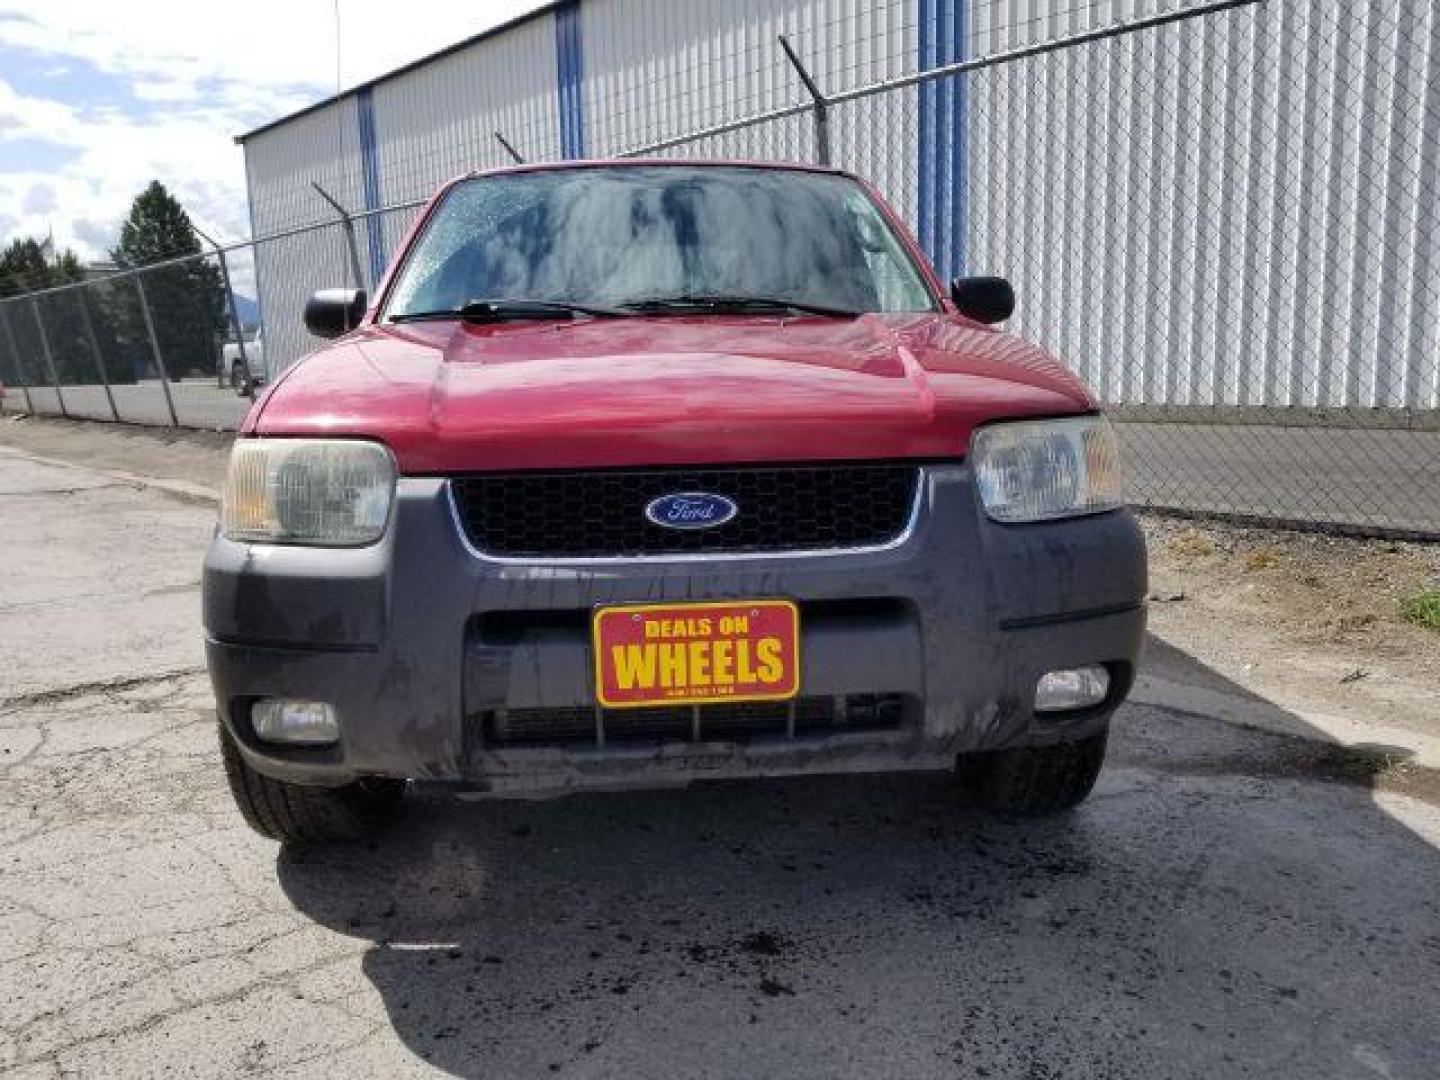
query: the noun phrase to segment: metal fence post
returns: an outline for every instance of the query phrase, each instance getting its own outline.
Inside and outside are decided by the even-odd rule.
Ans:
[[[162,384],[172,426],[179,427],[178,418],[168,375],[165,369],[163,358],[155,330],[141,276],[137,274],[134,278],[139,299],[143,319],[150,342],[158,374]]]
[[[27,366],[22,366],[20,354],[9,319],[9,305],[0,305],[0,322],[4,328],[11,354],[14,360],[17,375],[24,380],[21,388],[26,401],[27,411],[30,415],[34,415],[35,411],[29,385],[29,375]]]
[[[95,359],[113,419],[118,423],[121,419],[108,377],[107,371],[95,331],[86,296],[83,291],[77,291],[76,298],[81,314],[86,339]]]
[[[525,164],[525,159],[504,136],[501,132],[497,130],[493,133],[494,137],[508,154],[515,164]]]
[[[779,40],[782,47],[814,102],[813,111],[815,130],[817,163],[824,166],[831,165],[829,122],[829,103],[797,55],[786,35],[780,34]]]
[[[39,307],[38,299],[32,299],[32,310],[39,333],[43,353],[57,397],[62,417],[70,418],[58,377],[41,313]]]
[[[327,192],[319,183],[312,181],[312,186],[340,217],[346,236],[351,266],[356,288],[366,289],[366,280],[362,272],[355,233],[353,219],[343,206]]]
[[[192,224],[194,231],[210,244],[215,251],[219,262],[232,329],[235,335],[240,361],[244,374],[244,392],[247,397],[254,398],[254,382],[247,358],[243,336],[243,329],[239,318],[225,252],[217,242]]]

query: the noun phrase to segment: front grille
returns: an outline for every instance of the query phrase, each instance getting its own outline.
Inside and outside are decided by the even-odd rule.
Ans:
[[[920,471],[913,465],[877,464],[836,465],[489,474],[460,477],[452,482],[459,517],[472,546],[486,554],[504,557],[621,557],[658,554],[775,552],[856,548],[881,545],[896,539],[905,529],[914,501]],[[663,495],[698,491],[727,497],[739,507],[734,519],[713,528],[686,531],[661,527],[646,519],[645,506]]]
[[[599,709],[588,706],[486,710],[480,719],[486,745],[506,747],[592,746],[603,743],[718,741],[744,741],[757,738],[815,737],[846,732],[882,731],[899,727],[906,719],[908,695],[893,693],[803,697],[791,702],[758,702],[631,709]]]

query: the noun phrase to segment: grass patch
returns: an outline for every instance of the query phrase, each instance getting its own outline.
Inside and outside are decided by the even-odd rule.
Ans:
[[[1172,551],[1179,555],[1192,556],[1207,556],[1215,553],[1216,547],[1212,540],[1196,529],[1190,528],[1185,530],[1171,539],[1169,545]]]
[[[1249,571],[1258,571],[1277,568],[1281,563],[1281,558],[1277,553],[1269,549],[1262,548],[1248,553],[1244,560],[1245,568]]]
[[[1401,604],[1402,614],[1407,620],[1430,629],[1440,631],[1440,588],[1429,588],[1403,600]]]

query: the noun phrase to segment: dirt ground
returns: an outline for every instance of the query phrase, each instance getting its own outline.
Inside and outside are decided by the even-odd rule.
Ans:
[[[1150,629],[1157,638],[1207,665],[1250,692],[1353,732],[1350,742],[1409,745],[1408,737],[1440,738],[1440,633],[1408,622],[1402,617],[1401,602],[1425,588],[1440,585],[1440,545],[1356,539],[1154,517],[1144,518],[1151,563]]]
[[[216,498],[223,485],[229,449],[234,437],[231,433],[30,417],[9,413],[0,415],[0,445],[10,445],[41,458],[48,458],[146,478],[173,482],[183,487],[193,485]]]

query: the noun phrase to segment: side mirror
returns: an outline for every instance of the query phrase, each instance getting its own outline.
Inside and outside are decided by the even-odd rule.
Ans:
[[[367,304],[367,293],[363,290],[337,288],[320,290],[314,293],[307,302],[304,311],[304,323],[311,334],[324,338],[334,338],[346,333],[358,326],[363,318]]]
[[[1005,321],[1012,315],[1015,307],[1015,294],[1012,286],[1005,278],[997,276],[975,276],[955,279],[951,287],[951,298],[961,314],[982,323],[993,324]]]

